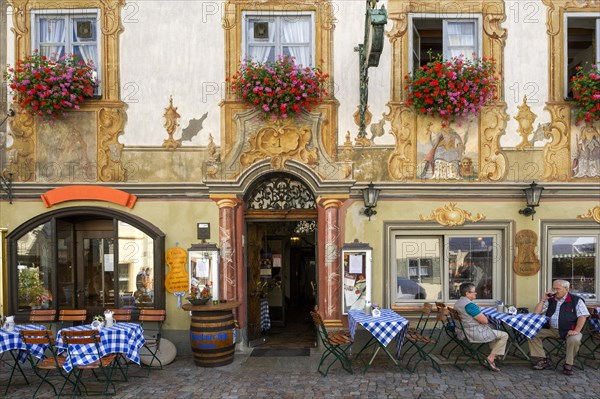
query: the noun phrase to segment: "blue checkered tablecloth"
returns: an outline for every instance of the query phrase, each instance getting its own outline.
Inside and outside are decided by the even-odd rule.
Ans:
[[[590,323],[595,330],[600,333],[600,320],[590,318]],[[598,307],[597,310],[598,314],[600,314],[600,307]]]
[[[11,350],[19,350],[18,358],[22,363],[27,359],[27,347],[23,342],[20,335],[20,330],[43,330],[47,328],[43,325],[29,324],[23,325],[16,325],[14,331],[8,332],[0,329],[0,353]],[[31,354],[39,358],[43,358],[46,347],[42,345],[31,345]]]
[[[145,342],[143,335],[143,328],[137,323],[119,322],[110,327],[105,327],[100,330],[100,334],[101,342],[99,346],[101,356],[113,353],[121,353],[128,359],[138,364],[140,363],[139,350]],[[73,366],[83,366],[93,363],[99,359],[95,346],[96,345],[91,344],[87,345],[71,345],[70,358],[68,356],[63,368],[68,372],[72,371]],[[62,339],[61,332],[65,330],[87,330],[91,329],[91,325],[83,325],[64,329],[58,332],[56,345],[59,351],[66,351],[66,346]]]
[[[535,338],[535,336],[546,323],[548,319],[548,317],[544,315],[540,315],[532,313],[527,313],[511,315],[507,313],[500,313],[494,308],[484,308],[480,311],[490,319],[498,328],[502,327],[498,323],[503,322],[514,329],[517,332],[529,339]]]
[[[382,309],[380,317],[374,318],[373,316],[365,314],[363,310],[350,310],[348,313],[349,328],[351,336],[354,340],[357,324],[362,325],[370,333],[385,347],[395,338],[397,339],[396,352],[396,356],[399,356],[407,326],[409,321],[390,309]]]
[[[261,331],[265,332],[271,329],[271,321],[270,317],[268,300],[264,298],[260,298],[260,319]]]

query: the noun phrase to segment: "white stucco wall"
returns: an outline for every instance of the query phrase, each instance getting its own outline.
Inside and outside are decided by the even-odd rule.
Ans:
[[[224,69],[224,34],[221,26],[223,14],[223,1],[169,1],[147,0],[135,3],[133,7],[127,4],[123,11],[123,23],[125,31],[121,34],[121,98],[128,104],[126,132],[119,140],[127,146],[160,146],[168,136],[164,127],[163,113],[169,104],[169,97],[173,95],[173,104],[180,116],[179,126],[174,138],[180,138],[181,130],[188,126],[190,119],[198,119],[205,113],[209,113],[201,131],[191,142],[185,141],[183,146],[196,145],[206,145],[209,132],[219,142],[220,111],[218,104],[222,97],[222,86],[225,82]]]
[[[128,146],[160,146],[167,137],[163,115],[172,94],[174,105],[181,116],[175,138],[179,138],[182,129],[188,126],[190,120],[209,113],[201,131],[191,142],[183,142],[184,146],[207,144],[207,137],[211,132],[216,144],[220,144],[220,109],[218,105],[222,98],[225,85],[223,16],[224,12],[224,0],[174,0],[170,1],[146,0],[126,4],[122,12],[124,30],[120,39],[121,98],[128,104],[125,131],[119,141]],[[541,0],[508,0],[505,5],[506,19],[502,26],[507,30],[504,64],[504,97],[508,107],[507,112],[510,118],[505,135],[501,139],[501,146],[513,147],[521,141],[514,118],[525,94],[532,111],[538,116],[533,126],[550,121],[549,113],[543,110],[548,97],[548,40],[546,32],[546,7]],[[365,4],[364,0],[338,0],[331,3],[336,20],[334,34],[334,56],[335,96],[340,101],[338,143],[343,144],[347,130],[355,140],[358,130],[353,117],[359,103],[359,77],[358,54],[353,49],[363,41]],[[379,66],[369,68],[369,107],[373,116],[372,123],[380,122],[390,97],[391,45],[387,36]],[[14,65],[14,43],[12,31],[12,11],[9,6],[6,32],[8,63]],[[394,145],[394,138],[389,134],[390,126],[388,122],[385,126],[386,135],[375,140],[376,145]],[[392,21],[388,21],[386,31],[392,30]],[[538,142],[535,147],[542,147],[544,142]],[[369,125],[366,137],[371,137]],[[379,1],[386,6],[387,1]]]

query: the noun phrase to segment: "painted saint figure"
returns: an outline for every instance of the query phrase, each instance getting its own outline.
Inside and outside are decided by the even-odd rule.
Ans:
[[[573,161],[572,169],[573,177],[600,177],[600,134],[596,128],[591,124],[586,124],[581,130],[578,138],[577,147]]]
[[[460,179],[460,165],[465,149],[465,144],[460,136],[455,130],[448,126],[443,126],[437,134],[432,134],[431,129],[432,123],[430,123],[427,130],[432,146],[432,148],[423,160],[423,169],[421,173],[421,178],[436,179]]]

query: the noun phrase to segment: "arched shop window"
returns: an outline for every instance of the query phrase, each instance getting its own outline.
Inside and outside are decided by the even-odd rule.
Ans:
[[[131,215],[108,209],[88,207],[62,209],[37,216],[17,228],[7,236],[8,254],[9,307],[11,314],[24,314],[33,309],[88,309],[88,315],[100,314],[105,308],[152,309],[165,307],[165,295],[162,289],[164,278],[163,262],[164,256],[164,235],[158,228],[147,222]]]

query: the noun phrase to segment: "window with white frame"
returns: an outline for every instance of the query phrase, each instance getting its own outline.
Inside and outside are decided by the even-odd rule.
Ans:
[[[101,82],[100,47],[100,26],[98,9],[83,9],[81,10],[38,10],[32,11],[33,18],[32,41],[34,48],[39,50],[42,55],[59,58],[68,54],[73,54],[79,59],[87,63],[91,61],[96,69],[97,81]],[[95,94],[101,94],[99,83],[95,89]]]
[[[570,282],[570,292],[577,294],[589,302],[597,302],[600,289],[600,282],[598,277],[600,272],[600,249],[598,245],[600,238],[600,231],[596,228],[561,229],[557,228],[548,230],[547,251],[547,257],[549,266],[546,287],[541,289],[550,288],[553,280],[560,279]]]
[[[459,285],[465,282],[473,283],[478,293],[478,301],[491,303],[504,297],[505,271],[503,265],[506,232],[502,230],[467,230],[462,232],[441,230],[435,231],[399,228],[390,230],[390,266],[389,275],[391,279],[389,285],[391,303],[397,305],[421,300],[432,301],[452,301],[460,298]]]
[[[312,13],[254,14],[247,13],[244,17],[244,58],[262,62],[273,62],[280,56],[290,56],[295,58],[297,64],[305,66],[314,66],[314,19]]]
[[[415,14],[410,16],[409,44],[411,57],[409,67],[411,71],[429,62],[431,58],[441,54],[443,59],[449,59],[456,56],[463,55],[470,58],[474,53],[477,57],[481,52],[481,18],[477,15],[467,18],[442,18],[438,15],[432,14]]]
[[[565,72],[564,76],[565,98],[573,98],[571,78],[575,75],[577,67],[591,67],[592,64],[600,65],[600,19],[597,14],[587,13],[567,13],[565,16],[565,47],[564,68]]]

